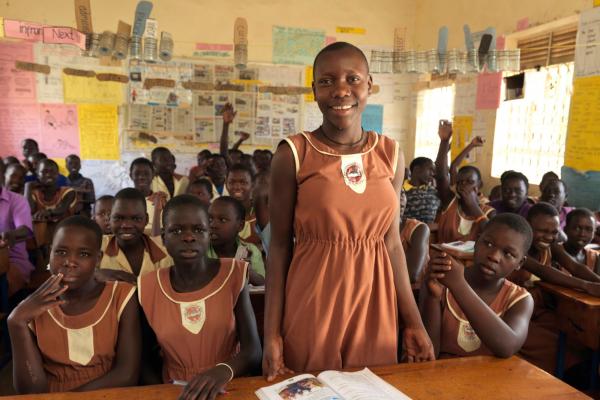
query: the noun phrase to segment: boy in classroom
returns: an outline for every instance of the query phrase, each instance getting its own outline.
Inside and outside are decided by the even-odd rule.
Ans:
[[[167,194],[167,200],[177,195],[185,193],[189,182],[188,177],[175,173],[176,163],[174,155],[166,147],[157,147],[152,150],[151,155],[151,159],[154,166],[155,175],[152,181],[152,185],[151,187],[153,192],[162,192]]]
[[[575,261],[557,241],[559,233],[559,224],[558,211],[548,203],[540,202],[530,208],[527,219],[533,231],[533,239],[532,244],[528,252],[528,256],[521,270],[514,273],[508,278],[513,282],[537,292],[533,285],[536,280],[541,280],[558,285],[583,291],[594,296],[600,297],[600,277],[584,265]],[[535,301],[541,300],[534,292]],[[565,272],[560,271],[556,266],[562,268]]]
[[[32,155],[39,153],[39,148],[38,144],[35,140],[30,138],[26,138],[21,142],[22,154],[23,157],[22,164],[25,168],[30,169],[32,168],[29,159]]]
[[[577,262],[585,265],[597,274],[600,274],[600,254],[598,251],[588,247],[592,241],[596,227],[596,220],[593,213],[589,210],[585,208],[577,208],[567,214],[566,221],[566,225],[564,231],[567,236],[567,240],[563,244],[564,250]]]
[[[255,229],[256,223],[256,216],[254,206],[254,201],[252,197],[254,185],[254,176],[249,168],[240,164],[236,164],[229,169],[226,181],[226,185],[229,195],[242,203],[245,209],[245,224],[240,234],[240,238],[247,242],[251,243],[255,245],[261,246],[261,241]]]
[[[406,193],[401,189],[400,206],[400,236],[406,259],[409,277],[413,290],[419,289],[423,272],[429,257],[429,245],[430,231],[428,225],[415,219],[404,219],[403,217],[406,204]]]
[[[253,152],[252,157],[258,173],[262,173],[270,171],[270,166],[273,154],[270,150],[264,149],[258,149]]]
[[[138,297],[146,318],[162,351],[163,360],[162,379],[163,383],[178,382],[186,385],[180,399],[214,398],[224,391],[225,385],[235,377],[255,373],[260,366],[261,348],[247,284],[248,266],[246,262],[229,258],[213,259],[207,256],[210,243],[208,214],[201,202],[192,195],[182,195],[169,200],[163,212],[163,239],[167,249],[173,260],[172,266],[152,272],[138,278]]]
[[[528,199],[528,194],[529,184],[526,176],[519,172],[510,170],[512,171],[505,171],[501,176],[501,199],[492,201],[488,205],[494,208],[498,214],[508,212],[516,213],[526,218],[528,212],[532,205]]]
[[[101,228],[104,235],[108,235],[112,233],[110,224],[110,220],[111,212],[114,201],[114,196],[110,195],[104,195],[95,200],[93,212],[93,219]]]
[[[25,182],[35,182],[39,181],[39,177],[38,172],[39,165],[43,160],[48,159],[47,155],[43,153],[39,152],[29,156],[28,160],[29,160],[30,169],[25,178]],[[67,178],[58,172],[57,177],[57,187],[63,187],[68,186]]]
[[[539,201],[548,203],[554,206],[559,213],[559,218],[561,231],[564,231],[567,214],[574,208],[565,206],[567,195],[567,188],[563,181],[559,179],[551,179],[544,184],[541,196],[540,195]]]
[[[450,143],[452,136],[452,123],[446,120],[440,120],[438,131],[441,140],[436,161],[436,184],[441,203],[441,212],[438,219],[437,243],[450,243],[458,240],[463,241],[476,240],[490,217],[494,215],[495,211],[491,206],[480,204],[480,191],[483,184],[480,171],[474,166],[469,165],[461,167],[456,174],[456,194],[451,189],[450,180],[448,170],[448,153],[450,149]]]
[[[100,270],[97,275],[103,279],[116,279],[134,283],[136,282],[137,277],[158,269],[172,265],[172,261],[162,243],[160,237],[151,237],[144,233],[144,229],[147,224],[148,216],[146,209],[146,199],[141,192],[133,188],[126,188],[121,190],[116,194],[111,214],[111,227],[112,235],[104,235],[102,242],[103,256],[100,265]]]
[[[52,276],[12,311],[7,322],[11,340],[13,359],[13,382],[17,394],[92,390],[137,384],[141,352],[139,316],[138,304],[134,296],[135,286],[122,282],[98,282],[94,274],[102,256],[100,248],[102,233],[98,225],[90,219],[82,216],[73,216],[62,221],[58,226],[53,240],[49,268]]]
[[[229,194],[225,185],[225,182],[227,174],[227,165],[226,158],[221,154],[212,154],[209,158],[207,163],[206,170],[206,174],[211,181],[213,188],[213,199],[222,195],[229,195]]]
[[[513,271],[520,268],[523,264],[532,239],[532,231],[526,220],[518,215],[510,214],[502,214],[491,219],[483,230],[475,245],[473,266],[465,269],[463,264],[441,250],[432,249],[432,257],[427,277],[420,292],[420,303],[423,320],[434,345],[436,357],[441,358],[488,355],[506,358],[516,354],[526,340],[528,328],[534,305],[530,294],[525,289],[510,282],[506,277]]]
[[[440,204],[440,200],[436,188],[432,185],[435,172],[435,166],[431,159],[424,157],[416,157],[409,165],[411,179],[406,179],[403,185],[407,198],[407,203],[405,213],[405,218],[415,219],[428,224],[433,223],[436,218]]]
[[[261,251],[253,244],[240,239],[239,235],[244,228],[245,215],[246,211],[242,203],[235,198],[228,196],[223,196],[216,199],[210,206],[208,210],[210,233],[210,246],[208,252],[208,258],[233,258],[245,261],[250,262],[249,281],[254,286],[264,286],[265,269]]]
[[[25,182],[26,170],[21,164],[15,163],[11,163],[6,165],[4,175],[5,180],[4,185],[7,189],[14,193],[23,195],[24,193]]]
[[[69,175],[67,176],[68,186],[71,187],[76,191],[78,200],[78,212],[88,217],[91,217],[91,208],[95,201],[95,194],[94,185],[91,179],[85,177],[80,173],[81,165],[81,158],[73,153],[65,158],[66,165]]]
[[[213,197],[212,187],[212,183],[206,178],[201,178],[190,182],[189,187],[188,185],[187,193],[196,197],[204,204],[207,209],[210,205]]]
[[[30,208],[26,199],[22,196],[9,190],[3,185],[4,175],[0,174],[0,249],[7,249],[8,253],[8,269],[6,272],[6,276],[8,284],[8,296],[10,297],[24,287],[29,281],[30,276],[34,268],[29,259],[25,243],[26,239],[32,236],[32,218]]]
[[[209,149],[204,149],[197,154],[197,165],[193,166],[190,170],[188,177],[189,181],[192,182],[202,177],[206,176],[206,164],[210,155],[212,154]]]
[[[161,232],[161,214],[167,199],[167,194],[164,192],[154,192],[152,188],[155,177],[153,163],[145,158],[141,157],[132,161],[130,165],[130,177],[134,184],[134,188],[141,192],[144,196],[146,200],[146,208],[149,218],[149,220],[144,230],[147,235],[154,236],[159,236]]]

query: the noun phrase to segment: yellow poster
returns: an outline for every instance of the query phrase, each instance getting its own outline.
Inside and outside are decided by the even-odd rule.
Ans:
[[[461,151],[467,146],[471,138],[473,125],[473,116],[455,116],[453,122],[453,136],[451,146],[451,157],[452,159],[456,158]]]
[[[335,28],[337,33],[350,34],[355,34],[362,35],[366,34],[366,30],[365,28],[357,27],[343,27],[339,26]]]
[[[124,103],[124,92],[126,85],[118,82],[104,81],[100,81],[94,77],[85,77],[63,74],[64,98],[64,103],[87,104],[120,104]]]
[[[571,100],[569,119],[567,133],[565,152],[565,160],[564,164],[569,167],[582,171],[593,170],[600,171],[600,143],[598,131],[600,124],[600,108],[598,105],[600,102],[600,76],[590,76],[592,77],[577,78],[574,82],[573,94]]]
[[[66,167],[66,159],[64,158],[53,158],[53,159],[57,164],[59,168],[59,173],[65,176],[68,176],[69,173]]]
[[[82,159],[107,160],[116,160],[120,159],[118,129],[118,110],[116,105],[107,105],[83,104],[78,106],[78,114],[80,134],[80,153]]]
[[[0,38],[3,38],[5,36],[4,33],[4,18],[2,17],[0,17]]]
[[[594,7],[596,7],[600,6],[600,0],[594,0]]]
[[[313,67],[311,66],[307,66],[305,70],[305,87],[310,87],[312,86],[313,76]],[[311,92],[310,94],[305,94],[303,99],[307,102],[312,102],[316,100],[314,100],[314,96]]]

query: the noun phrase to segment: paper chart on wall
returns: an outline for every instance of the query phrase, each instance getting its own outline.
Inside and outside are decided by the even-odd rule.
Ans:
[[[81,104],[77,106],[79,122],[81,154],[81,159],[108,160],[116,160],[120,159],[118,128],[118,121],[117,106],[111,105]]]
[[[593,8],[582,12],[579,18],[579,23],[575,51],[575,77],[584,77],[600,74],[600,45],[597,44],[600,40],[600,8]]]
[[[119,105],[124,102],[124,95],[125,85],[121,83],[108,81],[102,82],[94,77],[85,77],[69,75],[63,73],[64,99],[65,103],[86,104],[108,104]]]
[[[21,154],[20,142],[25,138],[29,138],[39,139],[40,123],[39,104],[0,104],[0,156],[15,156],[20,158]]]
[[[57,157],[63,158],[71,154],[80,154],[80,145],[77,110],[75,105],[59,104],[40,104],[40,129],[41,127],[40,147],[50,158]]]
[[[325,40],[325,32],[320,30],[315,30],[299,28],[278,26],[273,26],[272,31],[273,52],[272,57],[273,62],[277,64],[290,64],[311,65],[318,52],[323,48]]]
[[[17,70],[15,67],[15,61],[33,62],[33,52],[32,43],[26,42],[16,42],[0,41],[0,103],[32,103],[36,101],[36,88],[35,77],[36,73],[27,71]]]

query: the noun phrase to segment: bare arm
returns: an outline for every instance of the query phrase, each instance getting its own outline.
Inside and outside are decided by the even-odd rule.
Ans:
[[[429,227],[425,224],[419,224],[412,234],[411,239],[411,245],[406,254],[407,265],[410,281],[411,283],[415,283],[421,275],[423,270],[428,253],[429,234],[430,236]]]
[[[554,268],[543,265],[528,256],[522,268],[534,274],[544,281],[561,286],[583,291],[594,296],[600,297],[600,283],[587,281],[579,278],[569,276]]]
[[[385,236],[385,244],[392,266],[398,306],[398,312],[404,322],[403,349],[409,362],[416,362],[434,360],[433,345],[425,330],[413,295],[407,270],[406,261],[399,234],[400,216],[399,208]],[[397,195],[398,205],[400,202],[400,193],[404,171],[404,156],[400,152],[392,185]]]
[[[442,285],[438,283],[436,279],[430,272],[427,277],[423,280],[419,294],[419,307],[423,322],[433,344],[435,357],[439,357],[440,347],[441,328],[442,312],[442,305],[441,298],[443,291]]]
[[[441,120],[439,122],[438,134],[440,137],[440,143],[435,163],[436,167],[436,172],[435,176],[438,193],[441,200],[441,206],[442,210],[445,210],[455,196],[450,187],[450,182],[448,176],[448,153],[450,149],[450,142],[452,134],[452,126],[449,121]]]
[[[560,266],[561,266],[567,270],[574,276],[581,279],[592,282],[600,282],[600,276],[599,276],[586,266],[576,261],[565,251],[563,246],[559,244],[553,244],[551,250],[553,259],[558,262]]]
[[[291,148],[286,144],[281,144],[273,157],[269,198],[270,221],[272,236],[267,263],[266,279],[264,337],[263,373],[270,381],[278,374],[286,373],[283,357],[283,343],[281,335],[281,329],[285,299],[285,285],[289,266],[292,258],[293,242],[293,222],[297,191],[295,164]]]
[[[450,168],[450,172],[451,184],[455,184],[458,171],[459,167],[463,161],[474,148],[483,146],[483,140],[480,136],[476,136],[457,156],[451,163]]]
[[[141,356],[141,336],[138,301],[134,294],[129,300],[122,313],[119,323],[117,346],[115,359],[111,370],[104,375],[74,390],[76,391],[85,391],[116,387],[131,386],[138,384]]]
[[[31,237],[31,230],[26,226],[22,225],[13,230],[6,231],[4,232],[0,232],[0,248],[8,247],[12,247],[16,243],[21,242],[27,240],[30,235]]]
[[[223,108],[222,114],[223,118],[223,125],[220,140],[220,154],[224,156],[226,160],[228,160],[229,132],[229,126],[233,121],[235,117],[236,113],[233,109],[232,103],[226,103]]]
[[[76,191],[71,191],[64,196],[53,210],[50,210],[50,216],[53,218],[60,218],[66,214],[76,198]]]

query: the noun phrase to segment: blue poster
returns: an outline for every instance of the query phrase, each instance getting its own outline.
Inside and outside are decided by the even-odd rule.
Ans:
[[[365,131],[374,131],[381,135],[383,128],[383,105],[368,104],[362,114],[362,126]]]

